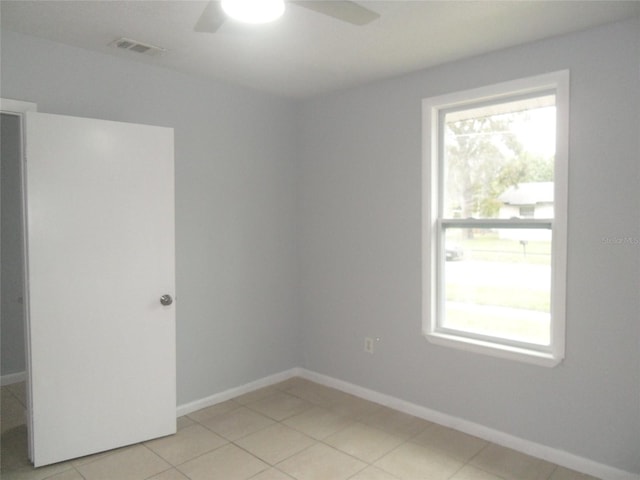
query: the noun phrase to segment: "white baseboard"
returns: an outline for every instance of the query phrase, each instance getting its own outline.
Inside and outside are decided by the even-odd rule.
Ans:
[[[640,475],[628,472],[603,464],[560,450],[530,441],[462,419],[415,404],[403,400],[305,369],[300,369],[299,375],[306,379],[389,407],[402,412],[481,438],[485,440],[550,462],[561,466],[606,480],[640,480]]]
[[[272,385],[296,376],[387,406],[394,409],[483,439],[490,442],[539,458],[561,466],[606,480],[640,480],[640,475],[628,472],[560,450],[530,441],[462,419],[415,404],[404,400],[302,368],[293,368],[199,400],[178,406],[176,416],[181,416],[222,402],[257,389]]]
[[[210,406],[226,401],[243,394],[284,381],[295,376],[302,376],[302,369],[298,368],[294,368],[272,375],[268,376],[241,386],[232,388],[205,398],[181,405],[177,406],[177,416],[179,417]]]
[[[0,376],[0,386],[3,386],[12,384],[26,381],[26,372],[22,371],[24,372],[19,372]]]

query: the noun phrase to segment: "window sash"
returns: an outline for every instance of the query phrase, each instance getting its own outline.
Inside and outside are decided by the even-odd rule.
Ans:
[[[446,300],[445,270],[446,262],[446,257],[445,253],[446,247],[445,237],[447,228],[464,228],[487,229],[495,228],[506,229],[512,229],[553,230],[553,219],[437,219],[435,226],[436,234],[436,245],[435,249],[437,262],[435,277],[436,281],[435,290],[436,304],[434,313],[436,317],[433,323],[433,333],[441,334],[454,337],[462,337],[494,345],[502,345],[519,349],[549,353],[553,352],[553,337],[554,333],[553,322],[553,307],[550,313],[551,317],[550,332],[551,339],[549,345],[535,343],[512,339],[500,336],[494,336],[466,330],[447,327],[443,325]],[[550,292],[551,301],[553,298],[553,286]]]
[[[518,218],[510,219],[477,219],[473,218],[467,219],[454,219],[438,218],[437,223],[439,229],[454,228],[474,228],[479,229],[496,228],[507,229],[511,228],[516,229],[552,229],[553,225],[553,219],[522,219]]]

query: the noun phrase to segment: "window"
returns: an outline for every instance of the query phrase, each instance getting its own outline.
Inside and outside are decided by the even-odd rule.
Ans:
[[[519,207],[519,213],[520,217],[534,218],[535,209],[535,206],[531,205],[524,205]]]
[[[568,166],[568,71],[563,71],[423,100],[424,153],[423,168],[423,328],[428,340],[434,343],[547,366],[557,365],[564,357],[564,336]]]

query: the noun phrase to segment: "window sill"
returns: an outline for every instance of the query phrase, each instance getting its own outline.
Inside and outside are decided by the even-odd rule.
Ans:
[[[506,345],[439,332],[427,332],[423,334],[430,343],[438,345],[506,359],[513,360],[545,367],[554,367],[561,363],[563,357],[550,352],[544,352],[518,347]]]

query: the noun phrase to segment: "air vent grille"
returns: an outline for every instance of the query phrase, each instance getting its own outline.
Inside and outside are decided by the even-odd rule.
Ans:
[[[115,48],[126,50],[150,56],[154,56],[163,55],[166,51],[166,49],[126,38],[120,38],[110,43],[109,45]]]

